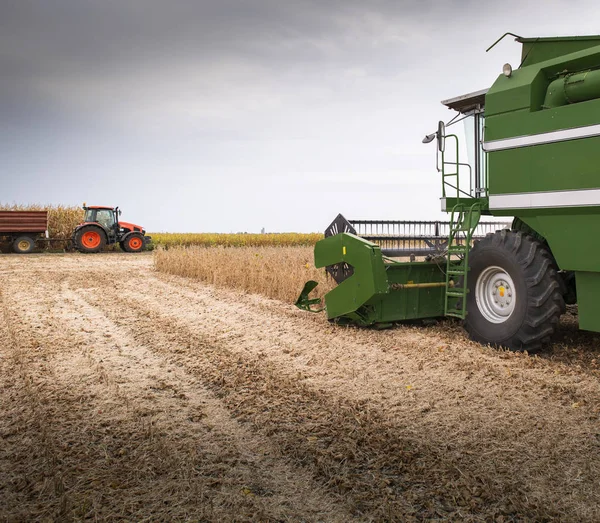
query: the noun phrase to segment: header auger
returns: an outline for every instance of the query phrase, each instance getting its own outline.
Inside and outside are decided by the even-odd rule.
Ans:
[[[600,36],[579,37],[535,38],[516,38],[523,46],[521,65],[515,70],[507,63],[491,88],[441,102],[460,116],[467,128],[467,159],[463,159],[459,136],[446,131],[453,123],[439,124],[437,132],[424,138],[423,143],[437,142],[437,168],[442,178],[442,210],[450,213],[445,239],[421,237],[411,243],[409,250],[398,249],[385,253],[389,238],[383,234],[365,238],[339,216],[315,248],[315,266],[325,267],[339,285],[324,297],[328,319],[362,325],[385,325],[404,320],[449,316],[462,319],[471,337],[479,342],[519,350],[536,351],[551,339],[566,303],[578,303],[580,329],[600,332],[600,243],[590,241],[590,232],[600,231]],[[513,220],[481,236],[482,216],[509,217]],[[309,310],[318,303],[307,296],[316,284],[309,281],[296,305]],[[413,254],[410,262],[401,262],[386,255],[397,257]],[[414,259],[429,252],[423,262]],[[359,221],[355,223],[392,223]]]

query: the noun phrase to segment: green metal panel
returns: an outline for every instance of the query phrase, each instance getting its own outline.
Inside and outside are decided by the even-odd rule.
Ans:
[[[576,277],[577,293],[579,308],[579,328],[586,330],[600,332],[600,273],[596,272],[576,272]]]
[[[598,123],[598,112],[600,108],[600,98],[570,105],[536,111],[509,112],[492,117],[486,117],[485,133],[484,138],[486,142],[520,136],[527,136],[535,134],[589,125]],[[498,152],[492,152],[489,157],[498,154]]]
[[[465,206],[465,208],[471,207],[474,203],[478,203],[478,207],[481,211],[481,214],[489,214],[488,208],[489,202],[488,198],[461,198],[447,197],[442,199],[442,210],[445,210],[447,212],[451,212],[458,204]]]
[[[513,113],[519,110],[525,110],[536,109],[541,106],[545,95],[547,83],[545,75],[542,74],[539,69],[529,68],[515,70],[510,78],[500,75],[486,95],[485,102],[486,128],[486,139],[490,139],[487,137],[489,117],[508,112]],[[543,92],[536,96],[537,91]],[[539,86],[543,84],[543,88]]]
[[[409,284],[436,283],[445,284],[445,273],[435,262],[409,262],[393,264],[387,267],[388,282],[390,286],[389,294],[374,296],[367,305],[372,308],[368,311],[369,323],[386,323],[406,320],[439,317],[444,315],[444,306],[445,286],[430,288],[421,288],[417,287],[393,290],[394,284]]]
[[[355,311],[362,306],[375,295],[388,292],[387,279],[380,247],[375,244],[348,233],[343,233],[320,240],[315,246],[315,267],[323,267],[342,262],[347,263],[355,268],[354,275],[334,288],[326,297],[326,305],[329,318],[341,316]]]
[[[545,61],[592,47],[600,44],[600,36],[580,36],[578,37],[517,38],[517,41],[523,43],[522,54],[522,66],[526,66]]]
[[[489,185],[490,195],[540,191],[583,189],[600,187],[600,137],[589,138],[507,150],[490,153],[489,164],[490,168]]]
[[[600,231],[600,213],[597,208],[594,212],[583,213],[579,210],[571,209],[573,214],[557,213],[555,209],[553,214],[541,215],[537,210],[535,216],[519,216],[523,221],[546,239],[554,255],[559,266],[562,270],[583,271],[600,271],[600,242],[596,241],[594,235],[590,235],[590,231]]]

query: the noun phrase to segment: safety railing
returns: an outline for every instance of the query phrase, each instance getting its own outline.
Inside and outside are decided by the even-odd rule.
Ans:
[[[451,221],[404,221],[382,220],[349,220],[349,222],[355,230],[357,235],[380,246],[384,254],[391,257],[420,256],[445,252],[451,231]],[[510,222],[491,221],[489,222],[480,222],[475,229],[472,236],[473,240],[484,238],[486,234],[510,227]]]
[[[459,141],[457,135],[451,134],[444,137],[446,143],[449,139],[453,143],[454,159],[448,160],[448,153],[445,146],[438,154],[436,158],[437,169],[442,175],[442,197],[458,198],[462,197],[467,198],[473,198],[473,189],[472,185],[473,179],[471,164],[460,162]],[[465,191],[461,186],[460,176],[461,168],[468,170],[469,186],[469,192]]]

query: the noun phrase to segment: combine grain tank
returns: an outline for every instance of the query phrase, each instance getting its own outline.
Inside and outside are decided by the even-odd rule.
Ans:
[[[469,139],[462,147],[457,134],[441,121],[436,132],[424,138],[424,143],[437,141],[437,167],[442,179],[442,209],[451,215],[443,259],[438,256],[428,261],[402,263],[384,256],[380,246],[349,231],[340,230],[319,242],[315,248],[315,266],[336,270],[338,286],[325,296],[325,306],[329,319],[363,325],[387,324],[408,319],[447,316],[461,319],[473,340],[518,350],[537,350],[550,340],[566,303],[578,303],[580,329],[600,332],[600,243],[594,240],[594,233],[600,231],[600,36],[547,38],[515,38],[523,47],[520,67],[514,69],[507,63],[491,88],[443,101],[467,127]],[[481,216],[512,217],[511,225],[473,242]],[[317,283],[308,282],[296,305],[308,309],[318,301],[307,296]]]
[[[33,251],[37,240],[48,237],[48,215],[47,211],[0,211],[0,240],[11,243],[13,251],[17,253],[29,253]]]

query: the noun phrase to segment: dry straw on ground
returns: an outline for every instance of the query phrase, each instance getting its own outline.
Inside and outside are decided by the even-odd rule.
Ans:
[[[157,270],[170,274],[189,277],[222,287],[229,287],[263,295],[289,303],[296,300],[306,281],[314,280],[320,283],[314,295],[323,296],[332,286],[332,282],[325,274],[325,270],[314,268],[313,247],[181,247],[167,250],[159,248],[154,255],[154,263]]]

